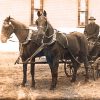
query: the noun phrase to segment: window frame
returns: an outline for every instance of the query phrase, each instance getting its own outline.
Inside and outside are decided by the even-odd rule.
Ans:
[[[88,22],[88,4],[89,0],[85,0],[84,3],[85,1],[85,9],[81,9],[81,0],[78,0],[78,27],[80,27],[84,28],[86,24],[87,26]],[[85,14],[84,17],[84,22],[81,22],[81,14],[85,13],[83,14]]]
[[[34,15],[34,11],[38,11],[38,10],[42,12],[43,10],[43,0],[40,0],[40,8],[34,8],[34,1],[36,0],[31,0],[31,25],[35,25]]]

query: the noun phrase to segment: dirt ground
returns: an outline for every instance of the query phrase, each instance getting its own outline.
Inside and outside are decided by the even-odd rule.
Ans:
[[[49,66],[46,64],[36,65],[35,70],[36,70],[35,72],[36,88],[34,89],[30,87],[31,83],[31,81],[30,68],[28,64],[28,69],[27,73],[28,77],[27,79],[28,79],[26,86],[27,87],[21,87],[21,85],[20,85],[22,81],[23,73],[22,64],[20,64],[14,65],[14,63],[17,57],[18,57],[18,53],[14,52],[0,52],[0,100],[2,99],[3,100],[97,100],[95,99],[99,100],[100,98],[100,79],[94,81],[92,77],[90,77],[90,79],[88,83],[85,83],[84,80],[84,76],[82,73],[85,71],[83,70],[82,72],[78,71],[77,82],[73,83],[70,82],[70,78],[66,77],[65,73],[64,72],[63,64],[60,64],[59,68],[59,72],[57,88],[53,91],[49,90],[51,81],[51,76]],[[81,70],[81,69],[82,68],[78,69]]]

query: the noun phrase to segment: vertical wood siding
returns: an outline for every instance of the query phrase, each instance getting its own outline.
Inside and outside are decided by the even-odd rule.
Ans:
[[[78,9],[77,4],[78,6],[77,2],[79,1],[75,0],[44,0],[44,8],[47,12],[47,15],[48,19],[50,22],[54,27],[54,28],[63,27],[67,28],[68,27],[77,27],[78,20],[77,15],[78,17],[78,12],[77,14]]]
[[[89,17],[92,16],[94,16],[96,19],[96,23],[100,25],[100,0],[89,0]]]
[[[56,28],[62,27],[66,28],[70,27],[74,28],[72,27],[77,27],[78,25],[78,0],[44,0],[43,5],[43,10],[44,8],[47,12],[47,15],[48,19],[55,29]],[[6,17],[10,15],[12,17],[26,24],[26,25],[30,25],[31,23],[31,0],[0,0],[0,24],[1,26],[2,22],[5,18]],[[92,16],[94,16],[96,19],[96,23],[100,24],[100,12],[99,14],[100,6],[100,0],[89,0],[89,17]]]
[[[31,24],[30,23],[31,17],[30,18],[31,14],[31,0],[0,0],[0,22],[6,18],[6,17],[10,15],[11,17],[15,18],[15,19],[20,21],[27,25]]]

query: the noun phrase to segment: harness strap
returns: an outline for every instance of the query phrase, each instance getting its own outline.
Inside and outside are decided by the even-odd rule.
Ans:
[[[63,46],[64,48],[68,50],[72,58],[79,64],[81,63],[75,58],[75,57],[72,53],[69,47],[68,39],[66,35],[64,34],[66,33],[62,33],[63,37],[65,37],[67,43],[67,47],[65,46]]]
[[[19,54],[18,58],[17,59],[14,64],[19,64],[19,62],[23,52],[23,48],[22,45],[24,44],[20,43]]]
[[[22,43],[23,45],[28,44],[28,43],[31,39],[33,32],[33,30],[31,29],[29,29],[29,32],[27,37],[25,41],[25,42]]]
[[[65,33],[61,34],[65,37],[67,43],[67,47],[69,45],[67,35],[66,37]]]
[[[75,57],[72,53],[69,47],[68,48],[67,48],[70,54],[75,61],[79,64],[81,63],[75,58]],[[67,46],[68,45],[69,46],[68,39],[66,35]]]
[[[32,56],[27,59],[24,63],[26,63],[30,60],[31,61],[33,57],[35,57],[38,53],[42,51],[46,45],[47,44],[42,44],[32,55]]]

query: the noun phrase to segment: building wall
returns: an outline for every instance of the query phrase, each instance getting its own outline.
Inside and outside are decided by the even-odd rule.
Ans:
[[[77,4],[78,6],[77,2],[79,1],[75,0],[44,0],[44,3],[43,8],[47,11],[47,15],[48,19],[50,22],[54,27],[54,28],[63,27],[67,28],[70,27],[77,27],[78,21],[78,17],[77,19],[78,13],[78,9]]]
[[[55,29],[56,28],[63,27],[67,28],[70,27],[74,28],[78,27],[78,0],[44,0],[43,6],[43,10],[44,8],[47,12],[47,15],[48,19]],[[2,22],[5,18],[6,17],[10,15],[12,17],[22,22],[27,25],[30,25],[31,21],[31,0],[0,0],[0,24],[1,26]],[[89,15],[87,16],[91,17],[89,16],[94,16],[97,20],[96,19],[96,23],[100,24],[100,16],[99,18],[100,14],[99,12],[100,8],[100,0],[89,0]]]
[[[31,24],[30,23],[31,9],[31,0],[0,0],[0,25],[4,19],[8,16],[9,16],[9,15],[17,20],[22,22],[27,25]]]
[[[96,23],[100,25],[100,0],[89,0],[89,17],[92,16],[94,16],[96,19]]]

